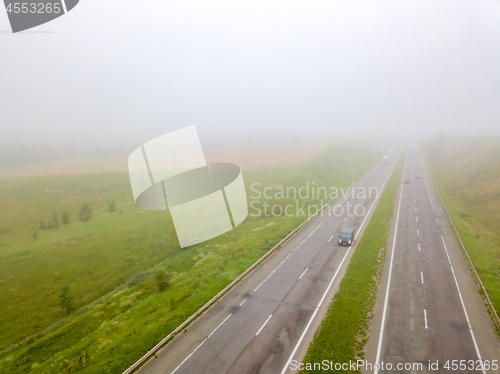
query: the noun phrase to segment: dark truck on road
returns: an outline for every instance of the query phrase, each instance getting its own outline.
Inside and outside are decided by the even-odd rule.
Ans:
[[[338,237],[339,237],[339,244],[342,245],[346,245],[350,246],[353,243],[355,234],[355,229],[353,228],[343,228],[340,233]]]

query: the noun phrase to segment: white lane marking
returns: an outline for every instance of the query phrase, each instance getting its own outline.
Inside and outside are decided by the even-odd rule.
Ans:
[[[293,252],[292,252],[268,275],[254,290],[252,293],[252,294],[256,292],[262,285],[277,269],[290,257]]]
[[[425,309],[424,310],[424,317],[425,325],[425,329],[428,329],[427,317],[427,313]]]
[[[207,339],[211,337],[227,320],[233,315],[231,314],[230,314],[217,326],[207,338]]]
[[[415,217],[417,222],[418,222],[418,217]]]
[[[415,198],[414,203],[416,203],[416,199]],[[415,207],[415,209],[416,209],[416,208]]]
[[[333,234],[328,241],[329,243],[331,241],[334,236]]]
[[[439,227],[439,223],[437,218],[435,218],[437,226],[438,225]]]
[[[322,222],[307,236],[309,237],[321,226],[323,222]]]
[[[423,284],[424,283],[423,276],[423,272],[421,272],[421,283]]]
[[[453,266],[451,262],[447,248],[443,235],[441,235],[442,240],[445,250],[450,266],[452,273],[457,289],[459,296],[469,329],[473,342],[478,358],[482,363],[482,358],[471,326],[465,306],[457,280],[454,271]],[[428,197],[431,203],[432,208],[435,215],[434,207],[431,199],[429,190],[426,182],[425,181],[425,176],[423,176],[425,184]],[[487,374],[486,373],[483,366],[481,368],[483,374]]]
[[[271,314],[261,327],[255,335],[257,336],[262,330],[265,326],[272,316],[272,314]]]
[[[419,243],[418,245],[418,247],[419,253],[421,251],[421,247]]]
[[[239,305],[241,307],[246,301],[246,299],[242,301]]]
[[[343,222],[344,222],[348,219],[347,218],[346,216]]]
[[[305,270],[299,278],[300,280],[306,272],[307,272],[308,268],[305,269]]]
[[[335,280],[337,275],[342,267],[342,266],[352,247],[351,245],[348,250],[345,254],[335,273],[323,295],[313,313],[309,321],[300,337],[295,346],[284,367],[280,373],[283,374],[287,371],[291,361],[298,349],[304,338],[316,315],[328,293]],[[378,199],[380,195],[380,191],[384,191],[383,190],[393,171],[395,166],[395,164],[387,177],[375,199],[360,227],[355,237],[355,240],[361,230],[366,220]]]
[[[170,373],[173,374],[191,357],[207,340],[219,329],[219,327],[223,324],[230,318],[232,314],[229,314],[224,320],[224,321],[219,324],[212,332],[209,336],[202,341],[183,361]]]
[[[388,280],[385,297],[382,318],[381,326],[376,357],[375,370],[374,374],[377,374],[380,360],[380,357],[384,332],[387,309],[392,272],[393,262],[396,242],[397,236],[397,232],[399,221],[400,210],[401,206],[401,202],[403,191],[403,184],[401,184],[400,196],[398,204],[397,216],[396,219],[394,235],[391,255],[389,271]],[[405,169],[402,174],[405,175],[406,166],[408,161],[408,157],[405,165]]]
[[[174,370],[170,373],[173,374],[190,358],[204,343],[205,343],[207,339],[204,339],[201,344],[196,347],[191,354],[189,354]]]
[[[417,230],[417,235],[420,235],[418,228]]]
[[[474,335],[466,309],[462,296],[455,274],[453,266],[451,262],[445,241],[443,235],[441,235],[441,237],[445,250],[449,263],[455,283],[459,296],[464,313],[474,345],[479,361],[482,362],[482,358]],[[486,374],[484,368],[481,368],[483,373],[484,374]]]
[[[415,212],[417,212],[417,207],[415,207]]]

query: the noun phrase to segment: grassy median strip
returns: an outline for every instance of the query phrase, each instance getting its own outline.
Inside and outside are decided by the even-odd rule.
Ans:
[[[321,325],[309,347],[303,362],[304,366],[304,372],[313,373],[325,372],[318,366],[324,359],[335,363],[347,363],[351,360],[364,359],[363,347],[368,339],[369,326],[372,318],[372,310],[375,303],[377,290],[383,265],[391,222],[401,173],[403,166],[403,157],[398,162],[392,176],[391,176],[368,225],[351,259],[345,275]],[[339,373],[350,373],[350,370],[335,370]]]

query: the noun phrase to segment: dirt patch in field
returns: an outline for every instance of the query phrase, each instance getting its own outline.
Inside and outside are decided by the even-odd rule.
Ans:
[[[326,150],[329,144],[320,144],[312,143],[271,143],[205,146],[203,148],[206,160],[211,163],[220,162],[232,163],[237,165],[243,170],[259,170],[280,168],[303,164]],[[0,178],[25,177],[31,176],[77,174],[95,173],[119,171],[128,171],[127,165],[128,155],[111,156],[88,158],[77,158],[68,160],[37,164],[19,166],[0,169]]]

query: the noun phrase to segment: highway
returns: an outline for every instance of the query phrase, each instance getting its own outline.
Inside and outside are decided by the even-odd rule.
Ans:
[[[341,196],[332,202],[330,206],[340,205],[345,208],[350,204],[351,214],[340,214],[340,208],[333,214],[331,209],[315,217],[277,251],[187,328],[186,332],[178,335],[137,371],[142,374],[177,373],[195,374],[248,373],[282,373],[289,372],[287,363],[292,359],[301,359],[329,303],[335,292],[378,198],[394,167],[397,157],[393,156],[389,164],[378,163],[350,187],[357,193],[345,197]],[[355,227],[357,234],[353,247],[339,246],[337,236],[342,227]],[[364,206],[364,214],[352,214],[354,205]]]
[[[366,367],[363,373],[495,373],[493,359],[500,366],[500,342],[464,256],[454,235],[426,168],[416,149],[409,151],[396,204],[387,254],[376,304],[370,337],[366,347],[366,360],[373,364],[385,364],[384,368]],[[489,363],[482,368],[479,359]],[[404,178],[409,179],[409,183],[403,183]]]

